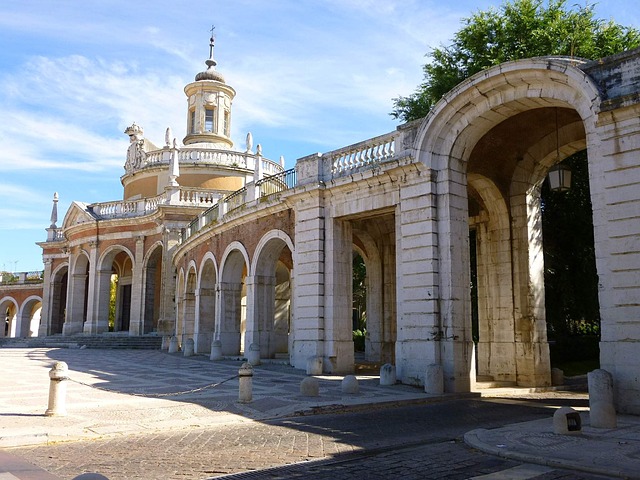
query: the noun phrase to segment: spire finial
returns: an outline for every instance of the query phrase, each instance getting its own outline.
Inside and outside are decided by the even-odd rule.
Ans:
[[[214,67],[218,64],[217,63],[214,59],[214,52],[215,38],[214,33],[215,27],[213,24],[210,30],[211,34],[210,41],[210,52],[209,59],[205,62],[208,67],[210,68]]]

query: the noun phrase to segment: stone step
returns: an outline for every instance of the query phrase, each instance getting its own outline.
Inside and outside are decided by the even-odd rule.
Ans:
[[[135,336],[105,334],[107,335],[76,335],[66,336],[58,335],[46,337],[18,338],[0,338],[0,347],[27,348],[82,348],[105,349],[160,349],[163,337],[152,335],[135,337]]]

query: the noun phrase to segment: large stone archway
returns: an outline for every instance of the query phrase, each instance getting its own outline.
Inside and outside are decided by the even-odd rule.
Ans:
[[[448,333],[438,340],[437,356],[433,361],[442,365],[446,391],[464,391],[470,388],[474,373],[470,315],[468,233],[471,224],[480,230],[478,249],[479,303],[482,309],[478,365],[482,373],[502,379],[513,380],[520,385],[549,385],[550,369],[544,310],[544,291],[539,186],[552,162],[549,157],[553,151],[575,151],[576,142],[584,144],[594,126],[594,101],[598,91],[584,73],[564,60],[546,60],[536,59],[506,64],[479,74],[458,86],[438,105],[423,124],[416,143],[421,161],[438,171],[435,183],[438,239],[439,278],[441,313],[436,319],[439,331]],[[475,205],[475,212],[470,212],[469,204]],[[564,130],[562,135],[555,135],[558,129]],[[551,139],[560,139],[559,147]]]

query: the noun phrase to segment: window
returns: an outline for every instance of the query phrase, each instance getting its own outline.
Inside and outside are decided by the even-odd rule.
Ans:
[[[229,131],[230,127],[229,122],[230,118],[230,114],[229,111],[225,111],[224,114],[224,135],[228,137],[230,133]]]
[[[191,134],[196,134],[195,109],[190,111],[189,131],[190,131]]]
[[[208,132],[214,132],[215,130],[215,109],[208,108],[206,109],[205,110],[205,131]]]

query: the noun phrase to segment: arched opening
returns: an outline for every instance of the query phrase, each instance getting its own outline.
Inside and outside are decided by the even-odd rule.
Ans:
[[[131,321],[133,262],[129,253],[120,249],[112,249],[103,256],[97,274],[97,314],[96,325],[92,328],[92,333],[117,332],[129,332]]]
[[[220,316],[219,339],[222,343],[222,355],[238,355],[245,350],[243,333],[246,327],[246,287],[247,265],[244,256],[240,250],[234,249],[229,252],[223,261],[220,285]]]
[[[548,385],[550,381],[550,361],[546,327],[544,237],[553,238],[554,231],[543,231],[541,186],[548,170],[556,162],[560,151],[565,155],[584,145],[585,134],[582,121],[576,111],[570,108],[542,107],[522,111],[497,124],[482,136],[474,146],[467,165],[469,226],[471,243],[470,248],[472,291],[470,298],[476,302],[469,310],[472,318],[477,316],[477,329],[471,327],[476,344],[478,381],[508,383],[521,385]]]
[[[589,181],[587,150],[582,150],[562,161],[571,170],[571,188],[567,191],[551,191],[548,180],[543,183],[541,193],[541,203],[544,253],[545,309],[552,367],[560,368],[566,376],[580,375],[599,368],[600,312],[594,242],[593,217]]]
[[[0,311],[3,317],[3,325],[1,332],[3,337],[15,337],[17,333],[17,311],[18,313],[17,305],[13,299],[7,298],[0,302]]]
[[[41,318],[42,304],[42,300],[38,297],[27,298],[23,304],[21,309],[20,330],[17,336],[24,337],[34,337],[38,336]]]
[[[196,353],[209,353],[211,350],[211,344],[215,334],[216,289],[217,278],[215,265],[212,258],[206,258],[201,269],[201,274],[198,291],[198,322],[196,326],[195,343]]]
[[[66,313],[63,328],[63,335],[71,335],[83,332],[87,318],[87,312],[89,285],[89,270],[90,264],[89,259],[85,252],[80,252],[73,263],[71,277],[68,283],[66,307]]]
[[[177,283],[176,302],[176,314],[175,335],[180,343],[182,333],[184,326],[184,316],[185,294],[185,278],[184,271],[180,270]]]
[[[366,370],[379,372],[379,367],[385,363],[395,363],[396,321],[396,310],[395,253],[396,245],[394,215],[385,215],[368,219],[352,220],[353,231],[352,300],[352,320],[354,332],[354,342],[356,365],[356,370],[362,372]],[[364,332],[364,345],[361,337]],[[357,351],[364,346],[362,352]]]
[[[178,331],[181,346],[183,346],[185,341],[188,339],[193,339],[194,337],[196,321],[196,291],[197,277],[195,267],[191,267],[187,274],[183,300],[183,314],[182,331]]]
[[[247,315],[247,336],[252,343],[259,345],[261,358],[288,358],[289,346],[289,336],[291,325],[291,283],[293,263],[291,250],[288,244],[289,239],[279,232],[264,237],[256,252],[256,260],[252,277],[247,280],[251,296],[249,308]]]
[[[144,309],[143,314],[144,318],[143,333],[149,333],[158,331],[158,326],[160,311],[160,304],[162,300],[162,246],[158,245],[153,250],[146,260],[144,275]]]
[[[50,296],[51,301],[50,314],[50,324],[48,330],[48,335],[54,335],[62,333],[66,315],[68,275],[68,267],[65,266],[57,270],[52,276]]]

